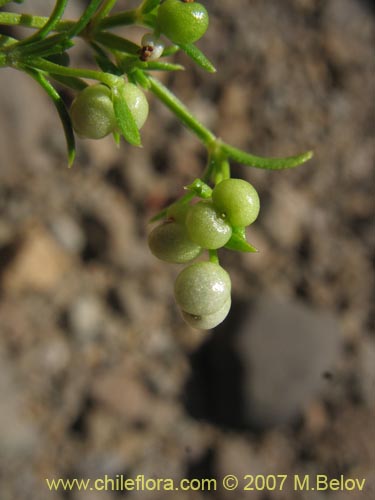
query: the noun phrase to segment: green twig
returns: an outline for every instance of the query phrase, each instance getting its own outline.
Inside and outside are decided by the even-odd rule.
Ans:
[[[215,135],[210,131],[194,117],[182,102],[160,82],[151,76],[148,76],[150,84],[150,89],[184,124],[187,127],[209,148],[211,148],[213,143],[215,143],[216,139]]]

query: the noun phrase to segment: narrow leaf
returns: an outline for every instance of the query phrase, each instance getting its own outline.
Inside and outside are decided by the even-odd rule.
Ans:
[[[62,85],[77,91],[81,91],[87,87],[88,85],[82,80],[78,78],[74,77],[59,75],[51,73],[50,72],[49,76]]]
[[[64,13],[68,0],[57,0],[54,9],[45,25],[28,38],[26,38],[19,43],[19,45],[23,45],[30,44],[43,39],[55,28],[61,19]]]
[[[125,139],[131,144],[137,146],[141,146],[141,140],[139,131],[134,119],[125,100],[124,95],[122,89],[122,85],[118,85],[112,89],[113,91],[113,102],[116,119],[120,130]]]
[[[4,48],[17,43],[17,39],[14,38],[9,36],[4,35],[0,35],[0,47],[4,47]]]
[[[65,34],[59,33],[38,41],[34,42],[29,45],[22,46],[22,51],[19,49],[22,57],[34,55],[40,57],[45,57],[49,55],[63,52],[69,48],[73,46],[73,42],[66,38]]]
[[[138,54],[140,50],[139,46],[131,41],[108,32],[98,32],[95,37],[96,41],[109,48],[115,50],[125,53],[133,54]]]
[[[171,45],[167,47],[163,50],[162,57],[165,57],[173,55],[179,51],[180,49],[180,47],[176,45]]]
[[[88,6],[74,26],[70,29],[66,35],[68,38],[72,38],[76,36],[81,33],[84,28],[85,28],[98,8],[102,0],[91,0]]]
[[[225,248],[241,252],[250,253],[255,253],[259,251],[246,241],[245,228],[234,227],[231,238],[225,246]]]
[[[122,74],[115,64],[112,62],[107,54],[97,43],[91,42],[90,44],[96,53],[94,57],[100,69],[104,72],[113,74],[119,76]]]
[[[216,72],[216,69],[209,59],[205,56],[201,50],[193,44],[179,44],[179,47],[195,62],[203,69],[208,72],[212,73]]]
[[[162,62],[155,61],[145,62],[139,61],[139,67],[145,70],[152,71],[181,71],[185,70],[184,66],[177,64]]]
[[[21,3],[25,0],[0,0],[0,8],[6,5],[7,4],[12,2],[12,1],[16,3]]]
[[[210,199],[212,196],[212,191],[211,187],[207,185],[207,184],[200,179],[195,179],[193,183],[189,185],[185,188],[193,193],[197,196],[204,199]]]
[[[68,155],[69,167],[72,166],[75,156],[75,142],[72,124],[70,116],[68,111],[61,97],[55,89],[50,83],[40,72],[30,69],[26,69],[27,73],[35,79],[41,86],[46,92],[52,100],[55,106],[61,120],[64,130],[67,146],[68,151]]]
[[[146,89],[150,89],[150,83],[148,78],[144,71],[140,69],[136,68],[128,74],[128,78],[133,80],[133,83],[137,84]]]
[[[256,156],[242,151],[239,149],[222,142],[220,146],[221,151],[228,155],[231,158],[240,163],[257,168],[273,170],[278,170],[296,167],[304,163],[313,157],[313,151],[308,151],[299,155],[282,158],[268,158]]]

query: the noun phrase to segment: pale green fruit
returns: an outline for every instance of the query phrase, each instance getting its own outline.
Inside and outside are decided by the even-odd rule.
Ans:
[[[196,258],[201,252],[201,247],[191,241],[184,225],[172,221],[168,221],[154,228],[150,234],[148,240],[149,247],[154,256],[164,261],[172,263],[186,263]]]
[[[201,201],[190,207],[188,214],[187,212],[186,223],[191,240],[206,249],[217,249],[223,247],[229,240],[232,234],[232,229],[226,220],[221,217],[211,201]]]
[[[229,297],[221,308],[217,311],[213,313],[206,315],[199,316],[195,315],[182,311],[182,315],[184,320],[192,327],[197,329],[206,330],[214,328],[224,321],[228,314],[230,310],[231,306],[231,298]]]
[[[89,86],[82,90],[73,101],[70,111],[73,127],[76,133],[82,137],[93,139],[99,139],[105,137],[113,131],[116,125],[116,120],[113,107],[111,90],[107,86],[100,84]]]
[[[224,304],[230,296],[231,288],[231,283],[229,275],[220,265],[210,262],[197,262],[186,267],[178,276],[176,280],[174,292],[176,301],[182,310],[193,315],[200,316],[211,314],[219,310]]]
[[[259,213],[260,206],[259,197],[253,186],[249,183],[241,179],[226,179],[216,185],[213,191],[212,196],[213,203],[218,212],[226,216],[228,222],[234,226],[244,227],[253,223],[256,219]]]

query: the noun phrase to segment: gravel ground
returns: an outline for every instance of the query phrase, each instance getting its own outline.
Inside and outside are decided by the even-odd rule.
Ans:
[[[218,478],[235,473],[240,479],[239,490],[230,493],[220,486],[216,492],[127,492],[127,498],[177,499],[338,500],[370,498],[375,489],[374,455],[375,355],[372,297],[374,232],[373,222],[374,96],[374,9],[370,2],[355,0],[238,0],[234,2],[205,1],[211,20],[209,32],[199,44],[219,69],[215,75],[204,74],[181,55],[175,57],[189,70],[169,76],[160,75],[200,119],[226,141],[260,156],[286,156],[313,148],[316,157],[303,167],[286,172],[265,172],[233,164],[233,174],[253,182],[261,197],[261,215],[249,231],[249,239],[261,252],[250,256],[222,251],[222,261],[233,281],[233,310],[224,324],[212,332],[196,332],[183,323],[173,301],[173,282],[180,268],[157,261],[147,249],[148,218],[181,193],[181,188],[201,174],[206,156],[201,144],[149,95],[151,114],[142,132],[143,148],[139,150],[123,143],[118,150],[110,137],[100,141],[79,141],[75,168],[67,170],[62,130],[52,106],[32,80],[12,70],[1,70],[0,89],[0,473],[1,500],[116,499],[125,492],[49,492],[44,478],[93,478],[119,475],[172,478]],[[292,491],[293,474],[366,478],[365,491]],[[289,474],[283,491],[242,491],[247,474]],[[78,64],[89,64],[85,48],[79,44],[71,59]],[[25,1],[30,11],[49,10],[51,2]],[[79,12],[79,2],[71,2],[70,17]],[[143,31],[134,29],[135,40]]]

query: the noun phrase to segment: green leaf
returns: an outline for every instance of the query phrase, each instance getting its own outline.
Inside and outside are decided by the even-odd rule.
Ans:
[[[212,73],[216,72],[216,69],[209,59],[203,54],[201,50],[197,48],[194,44],[178,44],[181,49],[196,63],[203,69],[208,72]]]
[[[176,45],[171,45],[167,47],[163,50],[162,57],[165,57],[173,55],[179,51],[180,49],[180,47]]]
[[[57,0],[54,9],[45,25],[37,31],[32,35],[22,40],[18,45],[27,45],[43,39],[52,31],[53,31],[56,26],[60,21],[64,13],[68,0]]]
[[[156,8],[160,3],[160,0],[144,0],[141,5],[140,8],[140,10],[142,14],[146,14],[150,12]]]
[[[155,61],[145,62],[140,61],[137,65],[141,68],[145,70],[152,71],[180,71],[185,70],[184,66],[177,64],[162,62]]]
[[[25,0],[0,0],[0,7],[4,7],[4,5],[7,5],[5,4],[12,2],[21,3]]]
[[[69,168],[73,164],[75,156],[75,142],[72,124],[70,116],[68,111],[61,97],[56,90],[44,76],[39,72],[32,69],[26,69],[24,70],[37,81],[46,92],[52,100],[55,106],[61,120],[63,126],[67,144],[68,154]]]
[[[50,72],[49,77],[53,79],[57,82],[64,86],[72,89],[77,91],[81,91],[87,87],[88,85],[84,81],[79,78],[67,76],[59,75]]]
[[[278,170],[296,167],[304,163],[313,157],[313,151],[308,151],[299,155],[282,158],[269,158],[252,155],[225,143],[220,143],[220,150],[231,158],[240,163],[257,168],[273,170]]]
[[[259,251],[246,241],[246,237],[245,228],[233,227],[233,230],[231,238],[225,246],[225,248],[241,252],[250,253],[255,253]]]
[[[79,19],[75,24],[66,34],[67,38],[72,38],[80,34],[90,21],[102,1],[103,0],[90,0],[89,4]]]
[[[137,68],[133,70],[128,74],[129,81],[132,80],[132,83],[138,84],[140,86],[146,89],[150,89],[150,84],[149,80],[143,70]]]
[[[64,33],[59,33],[38,41],[22,46],[18,46],[14,49],[20,52],[22,59],[26,56],[32,56],[45,57],[54,54],[63,52],[74,45],[71,40],[67,39]]]
[[[124,81],[122,84],[118,84],[112,88],[113,94],[113,102],[116,119],[119,127],[120,131],[126,140],[131,144],[137,146],[141,146],[141,140],[139,131],[134,119],[131,113],[124,97],[123,89]]]
[[[107,54],[99,45],[94,42],[90,42],[90,44],[96,53],[94,57],[100,69],[105,72],[120,76],[122,73],[116,65],[112,62]]]
[[[204,182],[200,179],[195,179],[193,183],[189,185],[185,188],[193,193],[197,196],[203,199],[210,199],[212,196],[212,190],[210,186],[209,186]]]
[[[6,5],[7,4],[12,2],[12,1],[16,3],[23,3],[24,0],[0,0],[0,8]]]
[[[120,52],[135,55],[139,55],[140,47],[136,44],[127,39],[118,36],[108,32],[98,32],[95,36],[95,40],[110,49],[115,50]]]
[[[17,39],[14,38],[9,36],[4,35],[0,35],[0,48],[4,48],[17,43],[18,42]]]

